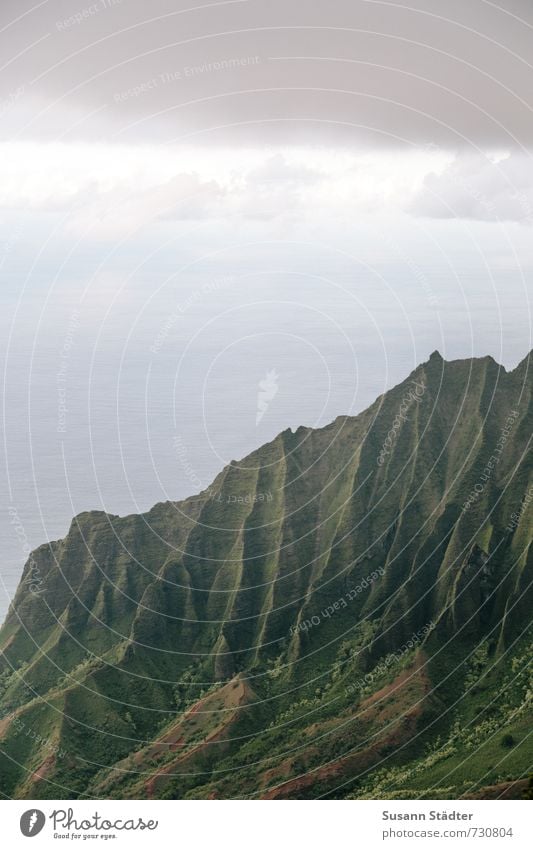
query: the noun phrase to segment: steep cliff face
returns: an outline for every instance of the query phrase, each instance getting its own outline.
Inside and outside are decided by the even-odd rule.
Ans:
[[[1,791],[14,796],[309,796],[381,793],[385,767],[396,792],[423,794],[431,784],[434,799],[444,781],[449,795],[460,795],[475,786],[521,777],[532,756],[521,734],[531,709],[525,677],[532,576],[532,483],[528,453],[531,435],[531,366],[528,358],[509,374],[490,358],[445,362],[437,353],[357,417],[341,417],[325,428],[287,431],[243,460],[225,467],[208,491],[185,501],[160,504],[144,515],[120,517],[94,512],[76,516],[66,539],[40,547],[30,557],[1,634]],[[491,764],[485,748],[505,734],[514,741]],[[472,747],[470,771],[460,769],[460,747]],[[462,738],[460,729],[486,728],[485,738]]]

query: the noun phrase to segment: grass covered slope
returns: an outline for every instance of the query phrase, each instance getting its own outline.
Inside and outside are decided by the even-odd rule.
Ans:
[[[238,463],[231,462],[204,493],[182,502],[161,503],[144,515],[121,518],[96,512],[76,516],[66,539],[38,548],[30,557],[0,636],[0,791],[9,797],[191,798],[258,797],[452,798],[476,794],[520,796],[528,792],[528,770],[532,761],[530,679],[533,494],[529,456],[531,432],[531,371],[529,357],[509,374],[490,358],[446,362],[437,353],[357,417],[341,417],[325,428],[288,430]]]

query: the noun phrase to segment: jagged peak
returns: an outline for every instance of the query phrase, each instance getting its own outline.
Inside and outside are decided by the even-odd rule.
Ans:
[[[527,372],[532,351],[527,354],[514,369],[509,372],[490,355],[479,357],[469,357],[446,360],[436,348],[427,361],[419,364],[404,380],[382,393],[367,408],[352,415],[341,414],[332,421],[317,428],[302,425],[288,427],[279,433],[269,441],[259,446],[238,460],[233,459],[216,475],[212,484],[200,492],[192,494],[181,499],[158,503],[142,514],[127,514],[123,516],[112,514],[102,510],[92,510],[84,511],[74,517],[71,522],[69,533],[77,528],[81,522],[100,518],[111,522],[118,519],[130,519],[145,515],[170,504],[183,506],[197,502],[202,499],[227,472],[231,468],[238,468],[249,459],[255,457],[265,449],[278,443],[293,440],[295,436],[300,436],[342,426],[364,414],[382,402],[386,396],[397,391],[402,391],[404,386],[422,373],[428,365],[441,368],[445,365],[450,367],[469,364],[472,369],[476,364],[480,365],[489,363],[507,374],[517,374],[522,370]]]
[[[71,521],[69,532],[77,528],[80,524],[84,524],[88,522],[91,522],[96,519],[104,519],[111,521],[119,518],[119,516],[100,509],[94,509],[82,511],[74,516]]]
[[[479,357],[461,357],[454,359],[445,359],[436,348],[431,354],[427,362],[420,364],[415,371],[429,364],[452,366],[453,365],[470,364],[472,368],[477,364],[490,364],[507,373],[505,366],[498,362],[493,356],[489,354]],[[529,353],[525,359],[529,358]]]

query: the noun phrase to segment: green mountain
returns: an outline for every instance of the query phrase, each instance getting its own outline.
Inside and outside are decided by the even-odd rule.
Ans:
[[[436,354],[357,417],[340,417],[324,428],[287,430],[240,462],[227,465],[207,491],[184,501],[158,504],[146,514],[121,517],[93,511],[76,516],[65,539],[39,547],[29,559],[0,636],[0,791],[19,798],[397,798],[522,797],[530,794],[528,770],[533,760],[531,658],[533,484],[528,454],[531,436],[532,390],[530,356],[510,373],[490,358],[446,362]]]

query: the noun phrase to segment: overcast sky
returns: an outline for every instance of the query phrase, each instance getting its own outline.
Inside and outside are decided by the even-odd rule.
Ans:
[[[386,204],[413,215],[530,222],[533,203],[530,150],[533,139],[531,41],[533,34],[533,8],[529,0],[508,0],[502,5],[481,0],[414,0],[409,6],[394,0],[230,0],[223,2],[112,0],[43,0],[37,3],[8,0],[0,8],[0,40],[3,63],[0,74],[0,203],[4,208],[59,209],[74,201],[79,209],[89,193],[89,207],[76,215],[83,224],[97,214],[105,229],[105,210],[139,192],[144,206],[139,225],[161,214],[212,217],[224,212],[271,217],[279,209],[325,204],[333,194],[341,208],[347,195],[363,213]]]
[[[218,2],[159,0],[78,0],[6,1],[0,7],[0,228],[3,240],[0,262],[13,294],[45,262],[44,280],[67,273],[74,299],[100,290],[102,278],[111,291],[113,275],[97,273],[98,286],[88,276],[88,255],[106,270],[108,250],[128,264],[141,247],[146,258],[176,237],[182,241],[176,263],[193,261],[223,247],[226,263],[239,262],[240,246],[286,241],[294,255],[307,263],[306,243],[319,243],[357,257],[371,270],[392,252],[396,257],[387,273],[392,288],[402,295],[397,262],[429,274],[448,263],[456,274],[476,269],[469,282],[473,303],[493,285],[492,272],[513,274],[513,306],[525,322],[520,333],[498,330],[517,356],[530,348],[528,280],[533,267],[532,68],[533,4],[528,0],[507,0],[502,6],[485,0],[414,0],[408,5],[395,0],[225,0]]]

